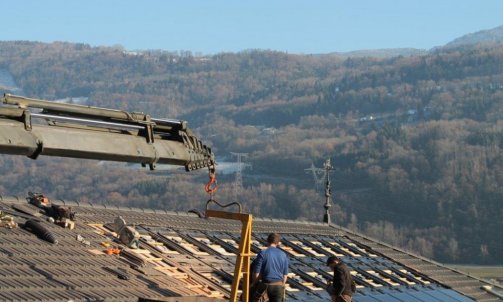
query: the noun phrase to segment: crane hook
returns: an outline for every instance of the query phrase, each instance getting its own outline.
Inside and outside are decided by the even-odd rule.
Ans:
[[[216,192],[218,187],[216,177],[216,170],[215,165],[213,162],[212,164],[208,166],[209,173],[208,171],[209,178],[209,182],[205,185],[205,189],[206,193],[210,194],[211,197],[215,192]]]

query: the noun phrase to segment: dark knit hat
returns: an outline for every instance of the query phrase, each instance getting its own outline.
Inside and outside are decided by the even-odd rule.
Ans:
[[[338,257],[334,256],[329,256],[331,257],[328,257],[326,264],[328,266],[333,263],[337,261],[341,261],[340,260]]]

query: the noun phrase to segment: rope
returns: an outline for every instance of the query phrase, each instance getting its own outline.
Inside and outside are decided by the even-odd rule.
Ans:
[[[209,206],[210,203],[214,203],[218,205],[219,207],[224,208],[229,207],[233,205],[237,205],[239,210],[239,213],[242,213],[242,205],[238,202],[232,202],[228,204],[222,204],[217,201],[213,199],[211,199],[207,201],[206,206],[206,211],[208,210]]]

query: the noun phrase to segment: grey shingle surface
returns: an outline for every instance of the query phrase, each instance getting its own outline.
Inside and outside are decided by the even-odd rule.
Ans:
[[[71,299],[75,301],[137,301],[138,297],[156,298],[174,296],[194,296],[198,295],[225,298],[229,296],[237,245],[241,229],[241,223],[218,219],[200,219],[194,215],[178,214],[170,211],[133,209],[65,201],[53,201],[57,203],[71,205],[77,214],[77,227],[72,231],[47,222],[42,223],[58,237],[59,245],[54,245],[42,240],[23,228],[12,229],[0,228],[0,301],[67,301]],[[324,265],[325,258],[336,253],[350,266],[359,287],[353,301],[472,301],[471,297],[480,301],[501,301],[479,288],[484,282],[418,257],[349,231],[319,223],[299,222],[283,220],[254,219],[253,230],[253,252],[259,251],[268,232],[280,232],[283,237],[283,248],[291,260],[291,273],[288,284],[288,300],[311,301],[331,301],[324,290],[325,278],[330,278],[330,273]],[[110,242],[114,245],[124,247],[113,241],[112,233],[105,227],[120,214],[128,224],[135,226],[142,236],[140,253],[128,250],[119,256],[105,254],[101,242]],[[1,196],[0,208],[11,209],[12,204],[27,204],[23,198]],[[89,247],[76,240],[77,233],[90,242]],[[127,274],[128,280],[120,279],[117,271]],[[15,218],[21,226],[26,219],[22,217]]]

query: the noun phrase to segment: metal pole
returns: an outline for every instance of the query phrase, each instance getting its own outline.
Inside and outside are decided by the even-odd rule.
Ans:
[[[106,122],[97,120],[93,120],[81,118],[68,117],[55,115],[35,113],[31,113],[31,117],[46,119],[57,120],[67,122],[71,122],[82,123],[91,125],[102,126],[109,128],[128,129],[136,129],[140,130],[145,129],[145,127],[137,125],[108,122]]]
[[[331,190],[330,185],[331,187],[330,179],[329,175],[331,170],[333,170],[333,166],[331,164],[330,159],[326,159],[328,160],[324,163],[324,168],[326,172],[325,175],[325,194],[326,200],[324,205],[325,211],[324,217],[323,218],[323,222],[326,223],[330,224],[331,222],[330,214],[329,210],[331,206],[331,199],[330,201],[331,194]]]
[[[143,121],[146,115],[142,113],[131,113],[119,110],[73,104],[59,103],[45,100],[41,100],[22,97],[9,94],[5,94],[3,99],[5,104],[16,105],[22,108],[30,107],[35,108],[39,108],[52,111],[64,112],[101,117],[119,119],[133,121]]]

